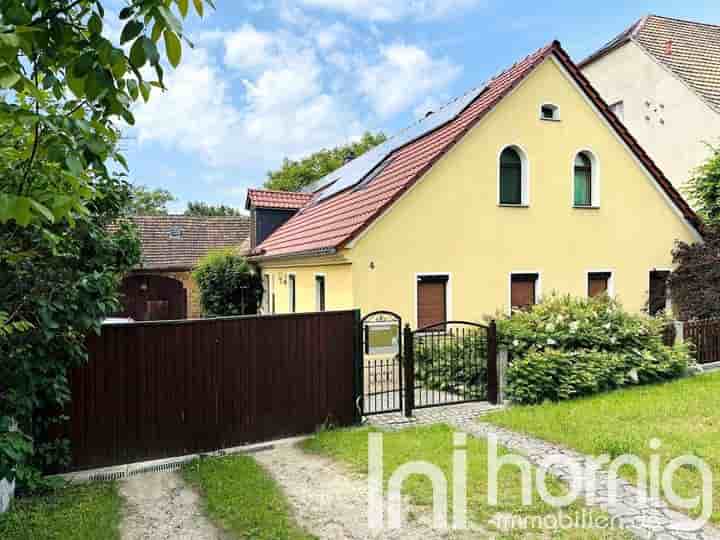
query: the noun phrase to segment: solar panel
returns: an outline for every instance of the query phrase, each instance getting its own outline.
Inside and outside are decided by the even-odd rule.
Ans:
[[[357,184],[379,165],[390,153],[403,146],[422,137],[428,133],[454,119],[488,87],[483,85],[452,101],[434,113],[420,120],[374,148],[335,171],[306,187],[303,191],[310,193],[319,193],[314,202],[317,203],[326,199]]]

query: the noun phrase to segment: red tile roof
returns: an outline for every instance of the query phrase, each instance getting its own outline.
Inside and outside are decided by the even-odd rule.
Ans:
[[[484,90],[454,119],[391,153],[384,161],[377,176],[365,185],[352,187],[316,204],[308,204],[252,251],[254,255],[269,257],[321,252],[343,247],[363,231],[407,190],[475,124],[544,60],[552,54],[562,63],[647,168],[689,221],[698,227],[699,221],[692,210],[623,126],[573,63],[558,42],[553,42],[522,60],[489,82]]]
[[[307,204],[313,196],[312,194],[304,193],[281,191],[254,189],[248,189],[246,204],[246,208],[250,209],[251,206],[264,208],[281,209],[297,209],[301,208]]]

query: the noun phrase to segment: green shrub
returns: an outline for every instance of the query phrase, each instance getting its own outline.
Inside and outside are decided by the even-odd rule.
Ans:
[[[484,330],[473,330],[451,334],[431,334],[417,338],[414,355],[416,367],[415,378],[425,389],[438,390],[460,395],[467,398],[481,399],[486,397],[487,377],[487,338]]]
[[[244,315],[257,313],[262,293],[262,286],[260,277],[247,260],[236,253],[234,249],[230,248],[211,252],[200,261],[197,268],[193,274],[201,293],[200,297],[204,314],[210,317]]]
[[[632,384],[644,384],[672,379],[685,375],[691,362],[689,352],[685,346],[666,347],[661,338],[668,320],[626,313],[618,302],[608,298],[578,299],[567,296],[552,296],[529,311],[514,313],[512,317],[498,321],[499,340],[509,351],[512,359],[507,375],[508,384],[507,395],[512,401],[523,404],[539,403],[546,400],[557,401],[606,391]]]

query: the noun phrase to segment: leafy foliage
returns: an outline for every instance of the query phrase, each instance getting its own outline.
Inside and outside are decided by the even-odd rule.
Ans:
[[[282,166],[279,170],[269,172],[264,187],[271,190],[298,191],[338,169],[343,166],[346,160],[358,157],[372,148],[386,141],[387,137],[382,133],[373,134],[366,132],[359,141],[331,149],[324,149],[298,161],[285,159]]]
[[[212,217],[234,216],[238,216],[242,215],[242,212],[236,208],[224,205],[212,205],[202,202],[189,202],[186,211],[183,213],[187,216]]]
[[[132,198],[128,209],[128,213],[134,215],[168,215],[167,204],[177,199],[167,190],[163,189],[149,189],[145,186],[137,185],[132,188]]]
[[[133,125],[132,103],[141,97],[147,101],[153,88],[164,88],[164,72],[157,42],[163,37],[169,62],[176,66],[181,54],[180,39],[184,37],[180,19],[188,14],[188,0],[139,0],[129,3],[118,13],[123,26],[119,45],[110,40],[104,24],[106,16],[102,0],[0,0],[0,140],[13,142],[13,147],[3,144],[0,153],[0,224],[13,220],[22,226],[37,221],[43,223],[57,221],[87,210],[85,202],[93,196],[88,173],[107,175],[105,159],[112,158],[125,167],[125,158],[116,152],[112,134],[115,129],[113,122],[119,120]],[[45,172],[54,169],[53,182],[35,181],[38,168]],[[194,4],[199,14],[210,0],[196,0]],[[154,80],[146,79],[149,72],[154,74]],[[129,45],[129,55],[121,45]]]
[[[688,181],[684,189],[699,214],[708,225],[715,226],[720,226],[720,146],[708,146],[713,153],[706,162],[695,170],[693,177]]]
[[[624,311],[619,303],[606,297],[587,299],[576,299],[569,296],[551,296],[528,312],[518,312],[498,322],[499,339],[508,350],[512,359],[508,372],[508,395],[514,401],[525,404],[559,400],[595,393],[631,384],[642,384],[676,378],[686,373],[691,362],[689,352],[685,346],[669,347],[663,344],[662,336],[667,323],[665,319],[630,314]]]
[[[469,399],[473,398],[482,399],[486,397],[487,385],[487,338],[485,330],[451,330],[448,334],[420,336],[416,338],[414,355],[416,364],[415,377],[423,388],[448,392]]]
[[[130,197],[130,186],[121,179],[98,178],[90,184],[96,196],[87,206],[87,214],[74,218],[74,228],[65,219],[44,227],[37,225],[22,227],[12,222],[0,226],[0,244],[4,245],[0,259],[0,307],[26,323],[23,331],[6,334],[0,337],[0,428],[12,419],[17,420],[21,435],[32,443],[32,457],[23,444],[24,455],[18,455],[18,435],[0,437],[0,477],[17,475],[26,485],[38,477],[27,466],[32,465],[38,470],[60,465],[67,459],[67,441],[52,441],[48,434],[55,424],[64,419],[61,412],[70,397],[67,373],[69,369],[86,361],[85,336],[91,332],[99,332],[101,321],[118,309],[117,289],[121,276],[140,261],[139,242],[128,224],[121,225],[118,233],[110,233],[107,226],[120,216]]]
[[[211,252],[201,260],[193,274],[201,292],[201,301],[205,315],[210,317],[244,315],[257,313],[262,294],[262,283],[259,275],[248,262],[233,249],[225,249]]]
[[[720,317],[720,226],[706,228],[703,235],[704,241],[690,244],[678,241],[673,251],[673,259],[676,266],[669,279],[669,287],[674,309],[682,320],[702,319]]]

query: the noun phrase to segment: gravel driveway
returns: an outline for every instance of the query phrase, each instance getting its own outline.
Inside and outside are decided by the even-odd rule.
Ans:
[[[286,445],[255,454],[255,458],[274,478],[282,488],[294,509],[297,523],[322,540],[356,540],[376,538],[406,540],[428,540],[438,538],[456,539],[487,538],[486,532],[440,532],[431,528],[429,523],[430,509],[413,508],[405,502],[406,514],[403,529],[396,531],[383,531],[379,534],[372,534],[368,528],[367,505],[367,478],[353,474],[340,464],[324,457],[306,453],[294,446]],[[417,519],[408,519],[408,514],[421,517]]]
[[[227,540],[225,536],[211,524],[201,511],[199,497],[175,472],[141,474],[122,481],[119,486],[121,494],[126,501],[121,530],[121,540]]]

